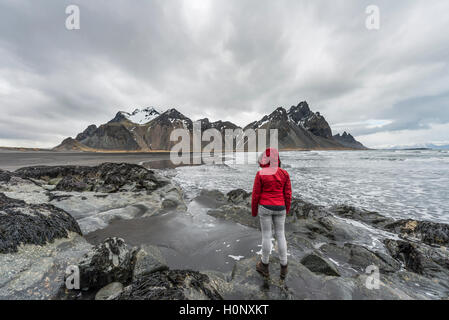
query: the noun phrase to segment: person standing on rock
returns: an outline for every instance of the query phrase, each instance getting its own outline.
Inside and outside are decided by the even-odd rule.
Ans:
[[[285,279],[287,272],[287,246],[284,229],[286,216],[289,212],[291,204],[292,194],[290,177],[286,170],[280,168],[281,164],[278,150],[274,148],[268,148],[259,158],[259,164],[261,168],[257,173],[255,179],[252,194],[252,216],[255,217],[259,214],[262,234],[262,257],[256,266],[256,270],[264,276],[269,277],[269,256],[271,251],[272,225],[274,225],[275,235],[278,245],[280,265],[280,275],[281,279]]]

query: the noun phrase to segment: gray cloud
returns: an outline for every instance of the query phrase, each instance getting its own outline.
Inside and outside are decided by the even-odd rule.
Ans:
[[[120,109],[130,110],[138,106],[175,107],[194,119],[206,116],[214,119],[230,120],[243,125],[270,112],[277,106],[290,106],[306,99],[313,109],[322,112],[338,133],[345,129],[364,137],[371,146],[385,144],[383,133],[408,130],[434,129],[425,139],[444,140],[433,125],[449,123],[448,99],[449,89],[448,62],[449,42],[444,30],[448,30],[449,22],[444,13],[449,11],[449,3],[441,1],[375,1],[381,11],[381,27],[379,31],[368,31],[365,27],[365,8],[373,1],[269,1],[241,0],[221,1],[182,1],[160,0],[127,2],[118,0],[76,1],[81,11],[81,30],[69,31],[65,29],[65,8],[74,1],[49,1],[1,0],[0,5],[0,104],[1,112],[0,145],[30,145],[54,146],[67,136],[73,136],[90,124],[107,122]],[[372,125],[380,120],[387,120],[383,126]]]

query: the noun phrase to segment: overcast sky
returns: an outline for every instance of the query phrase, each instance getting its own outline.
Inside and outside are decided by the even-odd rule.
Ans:
[[[434,142],[449,142],[449,1],[424,0],[420,1],[302,0],[189,0],[183,1],[161,0],[132,1],[104,0],[63,1],[59,0],[0,0],[0,146],[53,147],[66,137],[74,136],[90,124],[101,124],[111,119],[118,110],[131,111],[136,107],[153,106],[162,111],[172,106],[193,119],[208,117],[212,120],[229,120],[241,126],[258,119],[278,106],[290,107],[306,99],[313,111],[320,111],[330,123],[334,133],[349,131],[368,147]],[[80,30],[66,30],[66,7],[71,4],[78,5],[81,13]],[[366,7],[372,3],[380,8],[380,30],[369,30],[365,27]]]

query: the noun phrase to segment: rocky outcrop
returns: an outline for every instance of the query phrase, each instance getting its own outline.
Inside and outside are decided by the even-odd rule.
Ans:
[[[341,217],[357,220],[377,228],[398,234],[402,237],[413,238],[421,241],[429,245],[446,246],[449,244],[449,226],[446,224],[428,221],[423,221],[408,219],[395,220],[384,216],[376,212],[360,209],[351,206],[343,205],[339,205],[329,208],[332,213]]]
[[[0,254],[11,253],[17,252],[19,246],[28,244],[41,245],[41,246],[60,238],[67,238],[70,232],[74,232],[81,235],[80,227],[73,217],[66,212],[50,204],[29,204],[24,201],[10,198],[0,192]]]
[[[108,284],[113,282],[128,283],[132,279],[135,261],[135,250],[129,249],[122,238],[108,238],[102,243],[96,246],[84,256],[78,265],[80,277],[80,290],[98,289]]]
[[[330,208],[330,211],[334,214],[341,217],[350,219],[360,221],[367,224],[377,228],[385,228],[389,224],[393,223],[394,219],[384,216],[376,212],[366,210],[353,207],[354,206],[342,205],[337,205]]]
[[[48,299],[55,295],[61,284],[61,280],[67,266],[71,264],[91,248],[81,235],[80,227],[73,217],[65,211],[50,204],[31,204],[21,200],[9,198],[0,192],[0,299]]]
[[[150,192],[166,185],[168,181],[155,176],[154,172],[138,165],[123,163],[104,163],[100,165],[92,167],[86,166],[59,166],[51,167],[45,166],[31,167],[27,167],[19,169],[15,172],[19,177],[40,180],[48,183],[51,181],[56,185],[54,190],[65,191],[76,191],[80,192],[85,191],[100,192],[109,193],[123,191],[138,191],[145,190]]]
[[[301,263],[305,266],[311,271],[315,273],[327,275],[332,276],[340,276],[340,274],[338,270],[334,264],[325,258],[324,258],[319,255],[312,253],[307,255],[301,260]]]
[[[226,202],[220,201],[222,205],[217,208],[208,211],[208,215],[230,221],[232,221],[248,226],[256,228],[260,228],[258,222],[252,217],[251,212],[250,206],[251,202],[251,194],[241,189],[231,191],[225,196],[217,192],[213,195],[218,199],[226,199]]]
[[[3,183],[8,183],[10,181],[13,174],[11,172],[5,171],[0,169],[0,182]]]
[[[228,202],[233,203],[231,204],[239,205],[250,206],[251,204],[251,198],[252,194],[242,189],[235,189],[226,194]]]
[[[406,272],[392,275],[380,275],[379,289],[369,289],[366,284],[369,280],[367,273],[349,277],[330,276],[312,272],[304,265],[294,260],[289,260],[289,273],[284,282],[279,277],[280,268],[278,259],[273,257],[270,266],[270,278],[261,277],[254,268],[259,258],[253,257],[236,262],[231,274],[223,274],[215,272],[204,272],[209,276],[211,284],[224,299],[261,300],[316,300],[325,299],[329,300],[374,299],[400,300],[405,299],[430,299],[426,294],[428,289],[421,290],[411,287],[405,278],[427,287],[430,282],[418,275]],[[438,290],[443,290],[441,286],[437,286]]]
[[[55,299],[83,299],[112,300],[151,300],[155,299],[174,300],[223,299],[210,282],[208,276],[197,271],[185,270],[169,270],[158,248],[154,246],[145,246],[141,248],[129,248],[121,238],[108,238],[85,254],[76,265],[79,269],[80,283],[80,289],[66,290],[63,284]]]
[[[401,264],[390,256],[382,252],[371,250],[363,246],[351,243],[346,243],[341,246],[331,243],[325,244],[319,248],[320,252],[325,255],[325,256],[334,260],[350,266],[359,272],[364,272],[368,266],[377,266],[382,273],[390,273],[398,271],[401,269]],[[346,270],[347,274],[352,274],[347,270]]]
[[[119,282],[112,282],[101,289],[97,292],[95,296],[95,300],[112,300],[118,297],[123,291],[123,286],[124,285]]]
[[[140,249],[136,254],[135,259],[135,265],[133,271],[133,279],[136,279],[142,276],[158,271],[164,271],[169,269],[165,260],[161,252],[158,247],[150,245],[143,245]]]
[[[342,145],[347,148],[354,149],[358,149],[363,150],[367,149],[363,144],[358,141],[350,134],[349,134],[345,131],[342,135],[338,134],[333,136],[333,139],[340,143]]]
[[[449,225],[441,223],[432,222],[428,221],[421,221],[409,219],[404,219],[397,221],[393,222],[385,226],[386,230],[394,232],[404,237],[409,237],[421,240],[423,242],[430,245],[443,246],[449,246]]]
[[[143,275],[134,280],[129,286],[125,287],[123,291],[116,299],[119,300],[221,300],[222,297],[214,287],[210,285],[208,276],[197,271],[185,270],[167,270],[165,271],[157,271],[149,274]]]
[[[67,212],[76,219],[83,233],[87,234],[98,229],[104,228],[115,219],[133,219],[138,217],[156,215],[175,210],[185,211],[186,207],[181,189],[157,171],[150,170],[138,165],[122,163],[105,163],[94,167],[82,166],[41,166],[21,168],[15,172],[2,171],[1,175],[6,182],[0,182],[0,192],[11,198],[23,200],[31,204],[45,204],[49,203]]]
[[[21,245],[16,253],[0,254],[0,299],[3,300],[36,300],[51,299],[56,296],[60,289],[63,282],[65,271],[68,266],[76,264],[83,255],[90,250],[91,246],[83,237],[76,233],[70,232],[67,238],[59,238],[51,242],[44,245]]]
[[[430,277],[436,281],[440,279],[444,279],[449,277],[449,254],[445,248],[436,248],[404,240],[400,240],[386,239],[384,242],[388,250],[393,257],[403,263],[406,269],[412,272],[418,273],[418,274]]]

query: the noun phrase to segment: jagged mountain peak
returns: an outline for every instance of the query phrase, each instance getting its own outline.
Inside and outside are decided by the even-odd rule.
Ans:
[[[344,134],[337,133],[339,134],[334,135],[334,137],[340,137],[347,138],[345,137],[352,138],[354,137],[349,133],[348,134],[345,130],[343,133]]]
[[[357,149],[367,149],[364,145],[355,139],[351,134],[344,131],[343,134],[337,133],[339,134],[334,135],[333,138],[335,140],[344,146],[348,148]]]
[[[289,110],[288,109],[288,114],[295,113],[299,113],[304,116],[308,115],[312,112],[311,111],[307,102],[306,101],[302,101],[296,106],[291,106]]]
[[[328,138],[332,138],[332,133],[331,129],[329,125],[323,116],[318,112],[313,112],[311,111],[307,102],[303,101],[298,104],[297,106],[293,106],[289,109],[288,114],[289,119],[297,125],[302,127],[308,130],[314,134],[323,137]]]
[[[179,120],[189,119],[175,108],[170,108],[161,114],[161,117],[171,119],[181,119]]]
[[[303,101],[304,102],[300,102],[297,106],[292,106],[288,111],[288,115],[290,119],[298,125],[304,125],[305,120],[314,116],[316,114],[311,111],[307,102]]]
[[[282,107],[277,107],[273,112],[268,115],[266,115],[260,120],[259,121],[255,121],[249,124],[244,128],[245,130],[250,128],[255,129],[262,128],[265,124],[273,122],[285,121],[288,120],[287,111]]]
[[[269,116],[270,119],[282,118],[286,118],[287,114],[287,112],[283,107],[279,107],[275,109]]]
[[[212,122],[207,118],[204,118],[196,120],[197,122],[201,121],[201,130],[214,129],[216,129],[221,132],[224,132],[224,130],[229,129],[236,130],[234,129],[240,128],[240,127],[229,121],[224,121],[220,120]]]
[[[224,121],[218,120],[220,121],[217,121],[210,123],[210,127],[216,129],[221,132],[227,129],[231,129],[234,130],[240,127],[229,121]]]
[[[150,127],[165,126],[168,128],[177,128],[182,127],[192,131],[193,124],[192,120],[184,115],[180,112],[174,108],[170,108],[161,114],[153,121],[149,125]]]

